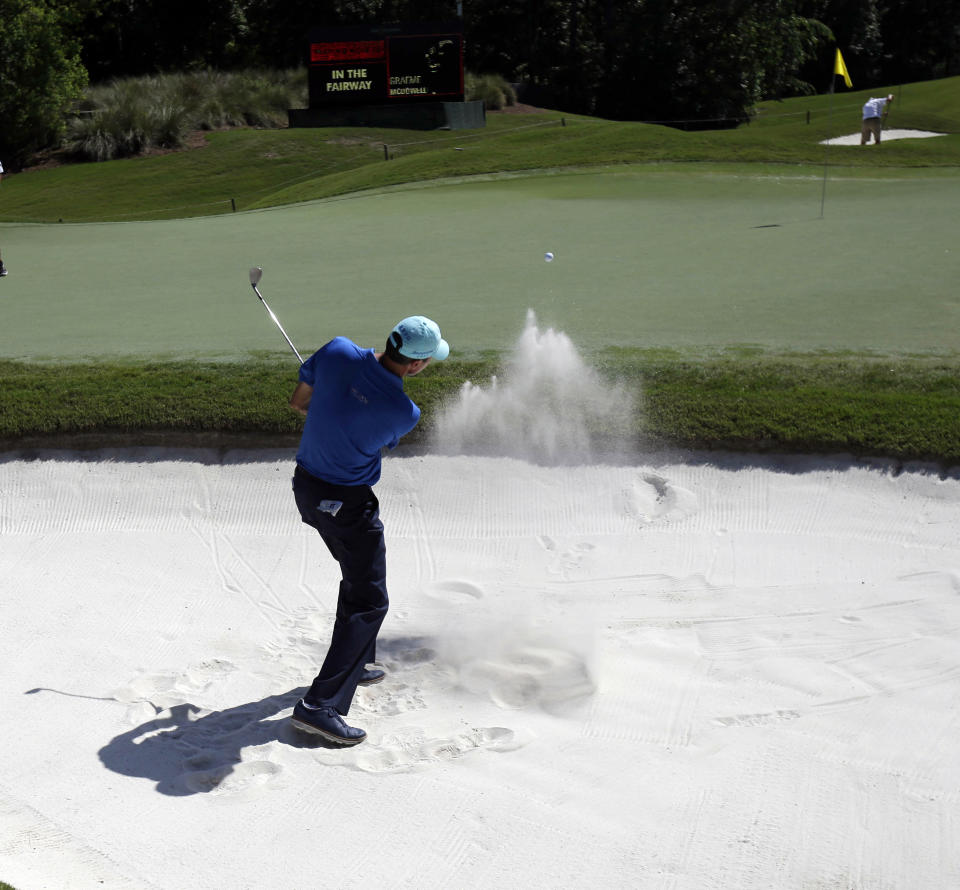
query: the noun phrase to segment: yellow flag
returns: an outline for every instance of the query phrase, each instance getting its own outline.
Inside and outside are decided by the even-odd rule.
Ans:
[[[848,88],[852,88],[852,83],[844,61],[839,48],[836,51],[836,57],[834,71],[834,75],[841,75],[844,79],[845,83]]]

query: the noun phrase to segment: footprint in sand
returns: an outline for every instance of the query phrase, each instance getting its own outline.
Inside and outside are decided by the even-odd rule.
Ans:
[[[484,598],[484,593],[481,587],[467,580],[450,579],[431,583],[424,590],[425,595],[432,599],[456,605],[463,605],[478,602]]]
[[[188,713],[189,705],[180,706],[176,711],[182,711],[172,727],[164,727],[151,740],[157,751],[165,750],[168,756],[179,755],[179,769],[166,784],[169,793],[233,793],[258,794],[282,772],[282,767],[270,759],[271,747],[278,737],[284,723],[276,719],[279,712],[293,703],[294,695],[287,694],[221,711],[208,712],[197,709]]]
[[[210,710],[193,703],[209,697],[208,689],[218,680],[238,670],[232,663],[212,658],[177,673],[143,674],[115,693],[114,699],[129,704],[127,719],[132,728],[114,739],[99,751],[103,764],[119,773],[153,779],[161,793],[174,795],[241,792],[256,795],[282,771],[282,767],[270,759],[270,746],[278,739],[278,713],[294,704],[298,690],[221,710]]]
[[[596,548],[594,544],[582,541],[566,546],[547,535],[539,535],[536,540],[548,554],[547,572],[568,579],[579,572],[592,570],[590,556]]]
[[[372,735],[363,745],[345,752],[341,751],[318,750],[315,757],[325,763],[343,763],[347,757],[351,766],[366,772],[395,772],[427,768],[452,761],[479,750],[500,753],[516,750],[529,742],[530,738],[521,736],[508,728],[500,727],[477,728],[447,736],[430,736],[425,730],[414,727],[407,727],[378,737]]]
[[[146,704],[161,709],[184,703],[207,690],[216,680],[237,670],[237,666],[228,661],[220,659],[209,659],[177,673],[143,674],[134,678],[128,685],[113,692],[114,699],[131,705],[130,716],[137,723],[144,712],[142,705]]]
[[[386,637],[378,642],[378,663],[387,673],[387,681],[373,686],[358,688],[355,703],[367,713],[386,716],[394,716],[409,712],[422,710],[428,707],[427,700],[429,696],[448,691],[456,686],[456,673],[454,669],[441,663],[437,652],[424,637]]]
[[[406,682],[395,675],[389,683],[367,688],[358,688],[355,703],[366,713],[384,716],[394,716],[426,708],[427,706],[422,693],[422,684],[415,682]]]
[[[439,734],[423,726],[408,725],[397,728],[395,717],[434,709],[444,696],[455,692],[462,684],[457,666],[449,663],[423,637],[385,638],[378,646],[379,662],[388,672],[384,683],[358,689],[350,715],[354,723],[367,729],[368,737],[362,745],[347,749],[325,744],[304,745],[302,738],[296,740],[297,747],[314,747],[314,757],[324,764],[353,767],[367,772],[387,772],[426,768],[449,762],[479,750],[501,753],[515,750],[528,742],[532,735],[501,726],[484,727]],[[549,652],[525,653],[529,664],[536,664],[540,673],[549,673],[556,659]]]
[[[207,769],[198,769],[184,773],[179,779],[191,792],[201,793],[213,792],[217,794],[234,793],[241,791],[250,792],[264,786],[283,770],[279,765],[268,761],[261,760],[231,764],[213,764]],[[187,760],[188,767],[194,765],[198,762],[193,758]],[[200,763],[206,759],[201,757]]]

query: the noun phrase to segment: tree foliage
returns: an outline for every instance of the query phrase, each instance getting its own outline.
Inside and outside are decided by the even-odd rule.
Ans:
[[[80,59],[80,42],[75,35],[75,10],[54,0],[0,0],[0,157],[14,167],[33,151],[57,142],[64,132],[65,122],[64,113],[72,102],[80,97],[87,82],[87,73]]]
[[[128,76],[210,69],[289,68],[304,64],[307,32],[313,27],[463,19],[467,68],[524,83],[527,101],[619,119],[658,120],[688,126],[715,126],[744,119],[758,100],[823,90],[830,84],[834,46],[839,45],[858,88],[960,74],[960,0],[512,0],[231,0],[0,0],[0,150],[20,156],[62,132],[62,112],[83,86],[86,69],[95,83]]]
[[[617,118],[628,117],[668,121],[687,118],[692,124],[742,120],[757,101],[813,90],[796,76],[799,69],[821,43],[830,41],[832,34],[819,23],[799,15],[796,0],[728,0],[724,2],[686,2],[682,0],[649,0],[617,7],[626,13],[618,30],[622,39],[612,42],[599,99],[599,114]]]
[[[866,86],[901,83],[960,75],[960,0],[809,0],[804,0],[802,13],[821,21],[833,31],[840,46],[854,83]],[[828,61],[825,56],[821,60],[824,64]]]
[[[494,0],[471,2],[466,23],[476,66],[511,74],[550,91],[565,108],[616,118],[675,121],[685,119],[701,122],[742,119],[757,100],[811,90],[797,76],[798,70],[832,34],[822,24],[801,14],[799,0],[626,0],[534,0],[525,4],[504,5]]]

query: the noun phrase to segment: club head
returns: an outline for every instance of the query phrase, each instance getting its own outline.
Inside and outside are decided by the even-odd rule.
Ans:
[[[257,287],[261,279],[263,272],[262,267],[252,267],[249,272],[249,279],[252,287]]]

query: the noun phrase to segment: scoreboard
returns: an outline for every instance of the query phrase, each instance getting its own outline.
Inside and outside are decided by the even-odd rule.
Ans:
[[[310,109],[341,105],[385,105],[427,101],[462,101],[464,96],[462,24],[457,22],[443,24],[380,26],[314,30],[308,37],[308,84]]]

